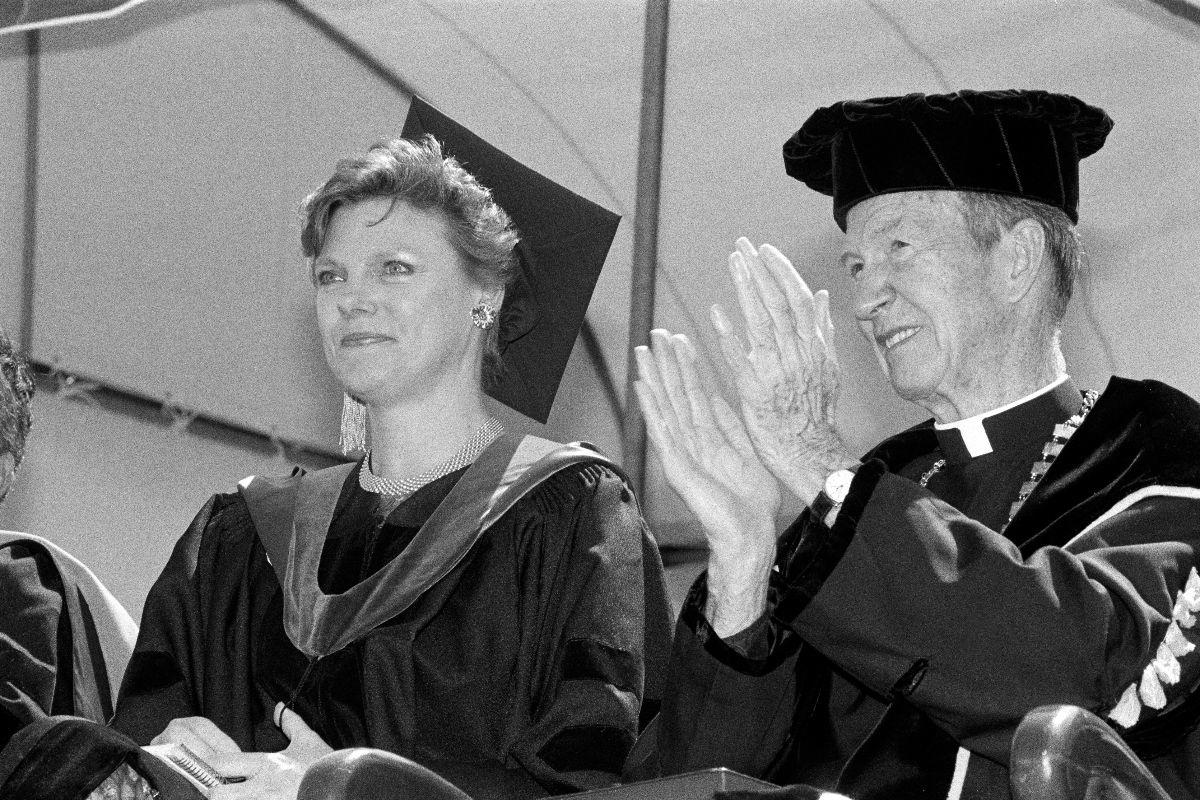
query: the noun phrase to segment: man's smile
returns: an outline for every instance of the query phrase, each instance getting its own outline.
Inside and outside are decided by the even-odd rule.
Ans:
[[[877,335],[874,337],[877,344],[882,350],[887,351],[892,349],[904,341],[912,337],[923,328],[920,326],[907,326],[905,327],[897,328],[885,333]]]

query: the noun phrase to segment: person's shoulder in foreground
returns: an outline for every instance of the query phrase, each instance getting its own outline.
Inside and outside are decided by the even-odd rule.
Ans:
[[[0,531],[0,734],[0,750],[21,727],[53,714],[70,714],[101,722],[108,719],[138,628],[123,607],[84,564],[51,541],[33,534]],[[0,472],[0,503],[5,499],[24,457],[32,419],[31,406],[36,386],[28,365],[5,333],[0,329]]]

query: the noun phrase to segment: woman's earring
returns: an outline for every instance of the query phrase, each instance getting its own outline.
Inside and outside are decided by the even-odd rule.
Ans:
[[[480,302],[471,309],[471,315],[472,323],[477,327],[483,330],[487,330],[492,327],[496,319],[496,311],[494,307],[489,304],[484,302]]]
[[[365,405],[346,393],[344,396],[340,436],[340,447],[343,454],[348,456],[367,452],[368,447],[367,436],[367,417]]]

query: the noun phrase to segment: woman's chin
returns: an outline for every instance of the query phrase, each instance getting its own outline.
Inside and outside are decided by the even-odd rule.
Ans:
[[[477,371],[474,375],[457,369],[419,368],[412,364],[412,368],[383,370],[367,369],[343,369],[334,371],[334,376],[344,392],[371,406],[384,406],[416,399],[450,395],[459,396],[478,387]]]
[[[405,394],[403,383],[396,380],[366,379],[362,376],[356,376],[348,379],[342,376],[338,376],[338,381],[344,392],[360,402],[369,405],[378,405],[385,402],[387,398]]]

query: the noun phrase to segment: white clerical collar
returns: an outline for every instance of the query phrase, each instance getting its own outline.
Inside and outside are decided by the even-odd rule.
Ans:
[[[972,459],[993,452],[993,447],[984,426],[984,420],[1019,406],[1050,392],[1068,380],[1069,376],[1064,374],[1051,383],[1032,393],[994,409],[957,421],[946,423],[934,423],[935,430],[949,430],[954,429],[958,431]]]

